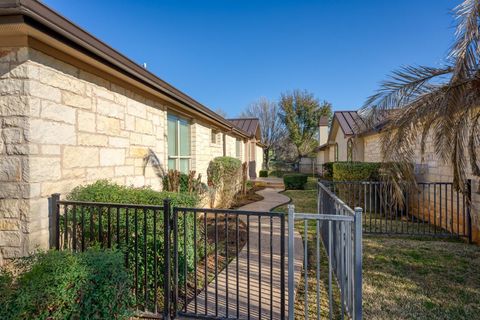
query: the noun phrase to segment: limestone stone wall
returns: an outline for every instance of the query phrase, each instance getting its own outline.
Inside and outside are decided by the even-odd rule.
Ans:
[[[367,162],[379,162],[382,160],[381,153],[381,148],[379,136],[378,134],[373,134],[375,135],[370,135],[363,137],[364,149],[364,161]]]
[[[192,155],[191,168],[202,175],[202,181],[207,183],[207,174],[206,174],[209,163],[215,157],[223,156],[223,134],[219,133],[217,135],[216,143],[212,143],[211,136],[212,129],[207,124],[194,120],[191,125],[191,136],[192,150],[191,148]]]
[[[236,158],[236,138],[230,135],[225,135],[226,156],[232,157]]]
[[[257,145],[255,147],[255,157],[256,169],[255,169],[257,177],[259,177],[259,172],[263,167],[263,149]]]
[[[433,139],[427,137],[426,150],[422,157],[419,146],[417,148],[415,156],[416,172],[418,181],[427,182],[453,182],[453,171],[451,165],[442,161],[435,153]],[[467,177],[472,179],[472,203],[473,235],[476,242],[480,243],[480,188],[479,179],[474,177],[471,173],[470,168],[466,168],[468,172]],[[364,137],[365,161],[372,162],[378,162],[382,161],[381,152],[380,134],[375,134]],[[434,207],[440,208],[440,198],[438,197],[439,187],[437,187],[437,200],[434,204],[434,191],[432,186],[430,189],[430,206],[425,214],[425,208],[412,208],[419,211],[419,216],[430,215],[430,221],[440,221],[440,213],[438,209],[436,211],[436,218],[434,218]],[[448,214],[448,220],[452,217],[455,224],[457,223],[456,204],[456,192],[453,193],[454,201],[454,215]],[[466,223],[463,218],[463,207],[459,205],[459,223],[461,227]],[[445,196],[449,204],[451,197],[451,192],[445,192],[443,200],[445,203]],[[419,195],[423,199],[429,199],[428,192],[424,196],[421,192]],[[445,222],[445,211],[442,218]],[[447,208],[450,212],[451,208]]]
[[[35,108],[35,100],[26,94],[30,74],[31,70],[24,65],[28,54],[27,49],[7,48],[0,48],[0,55],[0,265],[4,264],[4,260],[20,256],[28,249],[29,215],[29,196],[31,191],[28,184],[30,172],[28,153],[38,153],[38,149],[28,144],[30,134],[29,129],[28,115],[30,111],[30,107]]]
[[[143,156],[151,148],[164,163],[166,114],[165,107],[104,79],[97,77],[30,48],[3,48],[1,52],[1,80],[0,117],[1,121],[0,164],[0,249],[4,260],[40,248],[47,248],[49,239],[48,197],[53,193],[67,194],[73,187],[102,179],[108,179],[121,184],[139,186],[149,185],[157,189],[161,185],[151,169],[147,169],[145,176],[143,170]]]

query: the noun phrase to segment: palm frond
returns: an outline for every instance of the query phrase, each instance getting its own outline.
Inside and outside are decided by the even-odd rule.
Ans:
[[[451,73],[453,69],[450,65],[442,68],[434,68],[423,66],[405,66],[392,73],[388,80],[382,82],[378,91],[373,95],[368,98],[361,110],[362,114],[370,126],[377,122],[379,118],[385,117],[384,110],[388,110],[402,108],[435,90],[444,83],[449,82],[442,78]]]
[[[480,177],[480,166],[478,160],[478,153],[480,149],[480,111],[476,111],[478,112],[472,117],[472,122],[469,135],[469,146],[470,162],[472,169],[473,174]]]
[[[480,32],[479,28],[480,16],[480,0],[465,0],[454,9],[455,16],[457,23],[456,31],[455,35],[456,39],[448,56],[454,61],[454,75],[452,78],[453,81],[460,79],[468,78],[477,73],[480,53],[479,43],[480,39]]]

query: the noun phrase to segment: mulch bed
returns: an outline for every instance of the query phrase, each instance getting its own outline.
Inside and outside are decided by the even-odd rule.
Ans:
[[[260,195],[256,194],[256,192],[265,189],[265,187],[263,186],[258,186],[256,185],[252,187],[252,188],[248,190],[246,195],[237,194],[232,205],[231,209],[236,209],[243,206],[254,202],[263,200],[265,198]]]

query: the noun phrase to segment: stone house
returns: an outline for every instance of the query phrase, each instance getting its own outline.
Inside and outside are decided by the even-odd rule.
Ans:
[[[318,173],[322,174],[322,164],[329,162],[344,161],[377,162],[382,162],[381,147],[381,139],[382,129],[386,122],[385,120],[379,121],[373,129],[367,129],[366,125],[360,116],[356,111],[338,111],[334,113],[331,125],[329,126],[327,119],[321,119],[319,125],[319,145],[317,152]],[[440,160],[434,151],[433,138],[428,138],[425,152],[422,157],[419,146],[417,148],[415,158],[415,171],[418,181],[427,182],[453,182],[453,171],[450,165]],[[472,179],[472,212],[473,226],[472,230],[474,241],[480,243],[480,184],[478,178],[473,176],[470,167],[467,178]],[[450,194],[446,196],[450,199]],[[464,220],[459,222],[463,224]]]
[[[259,176],[259,172],[262,168],[264,160],[263,148],[263,144],[261,144],[261,130],[259,120],[258,118],[237,118],[233,119],[227,119],[231,122],[238,128],[243,131],[249,134],[251,138],[247,144],[248,144],[245,149],[249,163],[249,175],[251,178],[255,178]]]
[[[263,161],[259,136],[250,132],[223,118],[195,100],[167,83],[39,2],[32,0],[7,0],[0,3],[0,265],[5,260],[28,253],[37,248],[47,248],[49,239],[48,197],[53,193],[65,194],[76,186],[102,179],[109,179],[120,184],[160,189],[162,185],[149,167],[144,173],[143,158],[149,149],[153,150],[166,169],[177,169],[184,172],[194,170],[205,178],[209,161],[218,156],[232,156],[249,163],[251,176],[256,177]]]
[[[364,150],[363,139],[358,135],[367,128],[364,122],[359,116],[356,111],[336,111],[333,116],[330,130],[329,127],[329,122],[327,117],[322,117],[319,122],[319,146],[317,149],[317,157],[318,169],[321,170],[321,165],[326,162],[343,161],[364,161]]]

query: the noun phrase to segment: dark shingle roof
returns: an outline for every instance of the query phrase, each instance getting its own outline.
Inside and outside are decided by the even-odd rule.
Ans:
[[[334,119],[337,119],[341,128],[345,135],[356,135],[361,133],[367,129],[366,125],[364,121],[358,114],[356,111],[336,111],[334,114]]]
[[[257,118],[237,118],[235,119],[226,119],[229,121],[236,127],[252,136],[256,136],[257,130],[259,126],[259,119]]]

